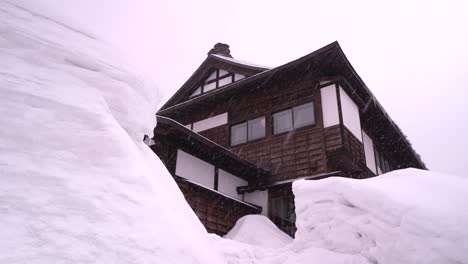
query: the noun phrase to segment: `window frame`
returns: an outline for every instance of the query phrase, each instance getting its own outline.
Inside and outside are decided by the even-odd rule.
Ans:
[[[255,141],[260,140],[266,137],[267,136],[266,129],[266,116],[259,116],[257,117],[249,118],[249,119],[239,122],[237,122],[229,126],[229,142],[230,146],[238,146],[243,144],[250,143]],[[251,121],[256,119],[260,119],[263,118],[263,122],[265,123],[264,128],[264,132],[263,136],[253,139],[249,139],[249,121]],[[244,142],[233,145],[232,142],[232,128],[241,124],[245,124],[246,126],[246,138]]]
[[[293,200],[292,200],[288,197],[283,196],[279,196],[277,197],[273,197],[269,199],[270,208],[269,209],[269,217],[270,217],[275,221],[279,221],[283,223],[295,223],[297,216],[295,210],[295,205]]]
[[[379,175],[387,173],[394,170],[394,165],[393,167],[392,163],[388,157],[388,155],[384,154],[374,143],[374,151],[376,170],[376,175]],[[379,168],[381,172],[380,174],[379,172]]]
[[[229,136],[230,146],[236,146],[247,143],[248,141],[248,125],[247,121],[243,121],[245,122],[240,122],[229,126]],[[245,140],[242,142],[235,144],[232,143],[233,140],[232,139],[233,132],[232,131],[233,127],[240,126],[245,124]]]
[[[317,125],[316,118],[316,114],[315,103],[312,99],[312,101],[308,101],[303,103],[291,106],[271,113],[271,131],[273,136],[281,135],[282,134],[287,133],[294,130],[313,127]],[[311,103],[312,104],[313,116],[313,123],[311,124],[307,124],[299,127],[295,127],[295,124],[294,119],[295,121],[294,112],[294,108],[297,108]],[[287,110],[291,110],[291,117],[292,129],[280,132],[279,133],[275,133],[275,128],[274,115],[282,112],[289,111]]]

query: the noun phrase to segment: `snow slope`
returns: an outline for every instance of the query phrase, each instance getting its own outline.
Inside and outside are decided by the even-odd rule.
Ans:
[[[343,178],[330,178],[317,181],[298,181],[293,183],[293,191],[295,196],[297,224],[296,238],[292,243],[273,250],[258,243],[254,246],[242,243],[243,237],[238,241],[230,242],[226,240],[213,239],[230,263],[314,263],[367,263],[372,264],[411,263],[468,263],[468,179],[461,177],[414,169],[406,169],[389,173],[372,179],[358,180]],[[270,239],[271,234],[264,238]]]
[[[158,98],[157,89],[120,65],[115,59],[116,55],[94,37],[79,30],[5,1],[0,1],[0,223],[2,237],[0,241],[0,263],[222,263],[222,259],[209,246],[205,230],[187,204],[170,175],[149,148],[142,143],[144,133],[150,134],[155,124],[155,108]]]
[[[245,243],[262,247],[273,248],[283,247],[292,242],[293,241],[291,237],[279,230],[277,226],[266,217],[262,215],[248,215],[239,219],[234,227],[223,237],[225,238]]]
[[[468,179],[460,177],[413,169],[406,169],[392,172],[380,177],[359,181],[350,179],[334,178],[316,182],[299,181],[294,183],[293,188],[296,197],[297,231],[294,250],[298,251],[312,247],[317,247],[340,253],[363,256],[371,263],[468,263]]]

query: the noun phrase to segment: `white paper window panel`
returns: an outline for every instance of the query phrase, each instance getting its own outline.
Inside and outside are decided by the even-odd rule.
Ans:
[[[321,89],[321,92],[322,110],[323,117],[324,127],[328,127],[332,126],[340,124],[339,123],[339,115],[337,97],[336,92],[336,88],[335,84],[332,84]]]
[[[365,154],[366,164],[369,169],[377,175],[376,166],[375,156],[373,142],[371,138],[363,131],[362,130],[364,148]]]
[[[237,81],[242,79],[245,78],[245,75],[235,73],[237,74],[233,75],[236,77],[234,77],[235,79],[233,80]]]
[[[238,199],[242,199],[242,195],[238,194],[237,191],[237,187],[240,186],[244,186],[248,185],[248,182],[238,177],[223,170],[219,169],[218,174],[218,191]]]
[[[219,72],[219,77],[221,77],[227,74],[229,74],[229,72],[225,70],[220,69]]]
[[[198,88],[193,92],[191,96],[195,96],[201,94],[201,87]]]
[[[183,127],[185,127],[189,129],[192,129],[192,124],[188,124]]]
[[[216,82],[211,82],[213,83],[205,84],[203,90],[205,92],[206,92],[216,89]]]
[[[340,95],[342,111],[344,125],[351,131],[353,135],[355,135],[362,143],[362,132],[359,113],[359,108],[352,100],[344,90],[341,86],[340,88]]]
[[[226,77],[218,80],[218,87],[221,87],[229,84],[232,83],[232,76],[228,76]]]
[[[268,217],[268,190],[263,190],[265,191],[256,191],[249,193],[244,193],[244,201],[250,203],[257,205],[262,207],[262,212],[261,214]]]
[[[189,154],[179,149],[177,152],[176,169],[176,175],[187,179],[211,189],[214,189],[214,177],[215,167],[212,165]]]
[[[227,113],[224,113],[219,115],[208,118],[194,123],[193,126],[193,131],[195,132],[199,132],[222,125],[227,124],[228,117]]]
[[[205,80],[208,81],[216,79],[217,75],[216,70]]]

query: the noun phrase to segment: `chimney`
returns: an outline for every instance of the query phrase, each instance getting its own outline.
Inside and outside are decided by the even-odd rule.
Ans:
[[[231,54],[230,53],[229,45],[227,44],[222,43],[218,43],[213,46],[215,47],[211,49],[208,53],[208,55],[215,54],[216,54],[232,58]]]

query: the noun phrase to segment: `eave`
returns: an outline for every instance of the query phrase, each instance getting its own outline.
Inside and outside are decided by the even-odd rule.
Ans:
[[[174,140],[182,148],[187,145],[190,151],[197,151],[197,155],[206,161],[237,176],[242,178],[250,183],[256,183],[261,181],[261,178],[269,174],[269,169],[257,166],[257,165],[237,155],[220,145],[185,127],[181,124],[169,118],[161,116],[157,116],[157,125],[154,131],[155,136],[153,140]]]

